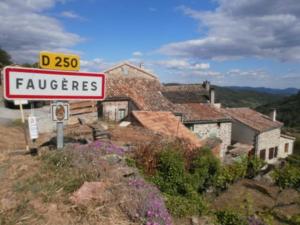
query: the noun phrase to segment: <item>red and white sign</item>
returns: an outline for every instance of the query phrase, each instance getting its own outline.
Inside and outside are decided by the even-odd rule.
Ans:
[[[23,99],[32,100],[103,100],[105,97],[105,75],[103,74],[97,73],[66,71],[45,70],[29,68],[7,67],[4,70],[4,97],[9,100]]]

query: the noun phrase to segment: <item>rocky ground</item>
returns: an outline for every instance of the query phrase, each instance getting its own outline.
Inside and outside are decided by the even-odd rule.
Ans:
[[[140,219],[146,208],[153,208],[149,199],[160,195],[157,189],[145,183],[136,169],[129,167],[119,153],[118,146],[128,146],[128,147],[148,142],[162,137],[138,127],[130,127],[121,128],[114,124],[106,124],[112,139],[114,147],[108,146],[110,152],[85,155],[88,150],[96,146],[90,145],[70,145],[67,149],[73,157],[71,161],[60,161],[67,155],[57,155],[62,157],[57,158],[55,151],[51,151],[44,146],[36,157],[23,152],[25,144],[23,130],[21,125],[12,123],[4,126],[0,124],[0,224],[77,224],[134,225],[146,222],[147,218]],[[263,181],[247,180],[242,180],[233,185],[226,191],[217,196],[206,195],[211,209],[220,210],[229,208],[242,213],[261,213],[272,212],[276,220],[273,224],[286,224],[283,219],[300,213],[300,194],[294,190],[288,189],[283,191],[276,187]],[[205,216],[200,218],[173,219],[175,225],[190,225],[211,224],[211,219]],[[36,144],[38,146],[52,138],[55,134],[45,134],[40,136]],[[88,132],[88,127],[75,128],[70,129],[78,131],[80,135],[75,137],[85,137],[84,132]],[[166,212],[162,210],[161,217],[167,218]],[[158,197],[157,201],[163,206],[162,198]],[[79,152],[79,155],[72,153],[72,151]]]

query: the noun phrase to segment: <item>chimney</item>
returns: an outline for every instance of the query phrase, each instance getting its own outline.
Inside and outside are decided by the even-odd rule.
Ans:
[[[139,65],[140,69],[144,69],[144,63],[142,61]]]
[[[211,88],[210,91],[210,104],[213,105],[215,104],[215,92],[214,88]]]
[[[203,86],[208,92],[210,89],[210,82],[206,80],[206,81],[203,82]]]
[[[276,121],[276,117],[277,113],[276,109],[273,109],[271,113],[270,112],[270,116],[272,120],[272,121]]]

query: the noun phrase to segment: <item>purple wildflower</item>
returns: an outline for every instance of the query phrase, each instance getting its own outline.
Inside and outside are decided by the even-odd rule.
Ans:
[[[135,192],[139,192],[142,195],[144,195],[144,199],[140,202],[139,213],[146,221],[145,225],[172,225],[171,217],[170,216],[166,208],[163,200],[157,188],[153,185],[146,183],[143,179],[139,178],[135,178],[137,179],[131,179],[129,182],[129,186],[133,187]]]

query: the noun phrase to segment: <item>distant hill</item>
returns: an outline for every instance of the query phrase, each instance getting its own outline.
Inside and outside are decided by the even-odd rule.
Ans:
[[[297,94],[300,89],[295,88],[277,89],[272,88],[258,87],[246,87],[232,86],[227,87],[233,90],[239,90],[250,91],[254,91],[262,93],[274,94],[283,95],[287,96]]]
[[[213,86],[215,88],[216,92],[216,100],[226,107],[246,107],[255,108],[261,105],[263,105],[276,101],[280,100],[285,97],[283,96],[285,95],[274,94],[264,93],[253,90],[238,89],[229,87]]]
[[[257,110],[263,113],[268,113],[274,108],[278,109],[277,110],[277,115],[278,120],[284,122],[285,126],[291,127],[298,128],[300,129],[300,92],[298,92],[298,94],[293,95],[274,102],[270,103],[257,107]]]

